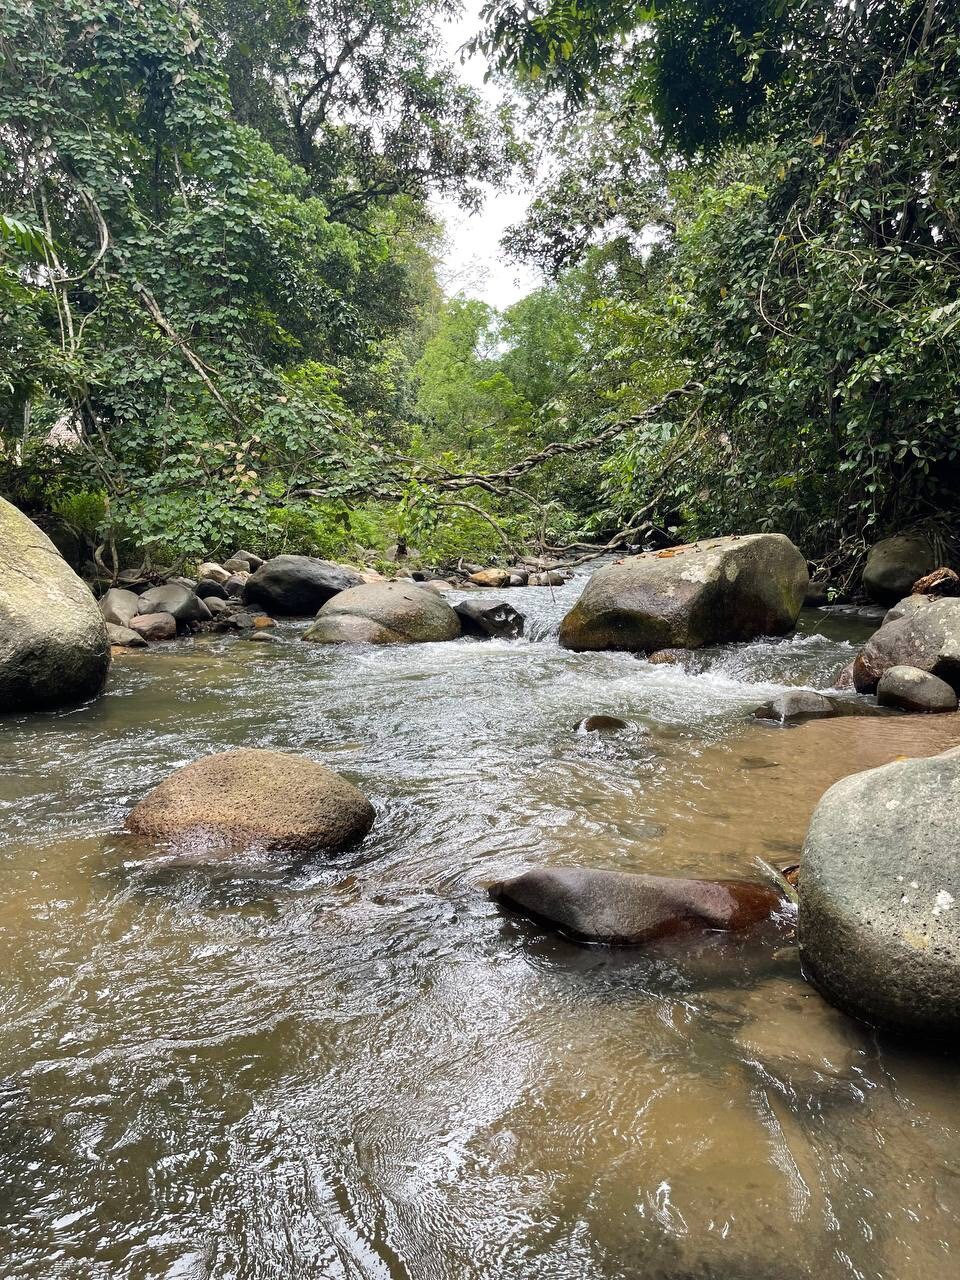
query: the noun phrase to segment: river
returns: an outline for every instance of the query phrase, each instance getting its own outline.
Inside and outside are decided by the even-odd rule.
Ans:
[[[763,876],[758,861],[794,862],[813,805],[836,777],[902,755],[931,753],[960,740],[960,717],[848,718],[781,730],[749,720],[750,709],[789,685],[824,687],[872,626],[855,616],[805,613],[797,637],[709,651],[696,674],[618,654],[570,654],[557,647],[555,627],[584,584],[580,577],[560,589],[513,589],[507,598],[529,618],[527,639],[352,650],[300,644],[301,623],[278,625],[276,645],[211,635],[120,657],[101,700],[65,713],[4,719],[0,743],[0,1276],[20,1280],[605,1280],[942,1280],[960,1266],[960,1065],[884,1039],[833,1012],[803,982],[788,921],[746,939],[716,935],[623,953],[577,946],[496,909],[484,884],[545,862],[684,874]],[[130,805],[174,769],[205,753],[241,744],[302,752],[350,777],[377,806],[377,825],[356,851],[298,865],[196,866],[162,859],[120,832]],[[631,729],[615,736],[575,732],[580,718],[601,711],[626,718]]]

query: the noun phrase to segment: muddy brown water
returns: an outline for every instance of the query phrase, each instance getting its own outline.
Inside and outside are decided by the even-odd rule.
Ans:
[[[956,1273],[960,1256],[960,1071],[955,1060],[882,1039],[831,1011],[802,981],[788,918],[744,941],[715,935],[631,953],[582,948],[496,910],[483,884],[544,862],[719,876],[761,874],[756,860],[793,861],[817,796],[844,773],[960,742],[960,718],[845,719],[783,730],[750,723],[746,712],[791,683],[823,688],[871,627],[854,616],[806,614],[798,637],[711,651],[697,675],[615,654],[572,655],[557,648],[555,627],[583,580],[559,590],[513,590],[509,599],[532,619],[532,639],[377,650],[325,650],[299,643],[300,623],[278,627],[279,645],[209,637],[119,659],[103,699],[73,712],[0,721],[0,1276],[29,1280],[462,1280],[791,1280],[795,1277],[933,1280]],[[165,860],[119,834],[128,807],[171,770],[205,752],[239,744],[298,750],[347,774],[376,802],[379,822],[359,850],[302,864],[203,868]],[[593,712],[622,716],[632,727],[616,735],[575,733],[573,726]]]

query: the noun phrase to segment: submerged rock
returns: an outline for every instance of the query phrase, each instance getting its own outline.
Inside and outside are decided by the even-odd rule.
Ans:
[[[595,714],[582,719],[576,726],[576,732],[595,732],[599,733],[610,732],[619,732],[629,728],[628,722],[616,716],[605,714]]]
[[[281,555],[265,562],[241,586],[244,603],[259,605],[271,613],[292,616],[313,614],[332,597],[340,592],[360,585],[361,579],[357,572],[345,566],[302,555]]]
[[[797,981],[773,978],[748,991],[741,1007],[748,1018],[733,1039],[742,1056],[792,1089],[813,1089],[849,1083],[857,1079],[856,1072],[866,1061],[869,1044],[864,1029],[831,1006],[815,990]]]
[[[128,815],[127,826],[134,833],[180,843],[199,844],[208,856],[225,856],[242,849],[304,853],[341,849],[362,839],[374,824],[374,810],[362,793],[339,775],[301,756],[269,750],[241,749],[208,756],[178,770],[141,800]]]
[[[899,1031],[952,1037],[960,1034],[960,774],[960,751],[955,749],[934,757],[896,762],[843,779],[827,791],[814,813],[803,848],[800,875],[799,942],[804,970],[828,999],[840,1008],[868,1022]]]
[[[463,634],[487,638],[494,637],[513,639],[524,635],[525,617],[510,605],[502,601],[470,600],[454,606]]]
[[[303,635],[304,641],[323,644],[360,644],[390,645],[454,640],[461,635],[461,626],[457,615],[447,601],[411,583],[390,582],[357,586],[339,594],[321,608],[314,623]]]
[[[784,905],[781,896],[772,886],[740,880],[704,880],[672,878],[593,869],[545,867],[490,886],[491,898],[532,916],[579,940],[616,945],[639,945],[663,937],[700,930],[738,931],[763,922]]]
[[[788,538],[779,534],[758,534],[704,541],[659,552],[648,552],[602,568],[589,580],[580,599],[561,624],[560,644],[574,650],[626,649],[650,652],[667,648],[693,649],[708,644],[747,640],[763,634],[784,634],[792,629],[801,609],[808,581],[806,561]]]
[[[888,668],[896,666],[911,666],[938,676],[956,689],[960,688],[960,598],[940,598],[916,607],[897,619],[885,623],[866,643],[856,658],[854,666],[854,681],[858,692],[874,693],[882,675]]]
[[[956,711],[958,707],[958,696],[952,687],[944,681],[933,675],[911,666],[894,666],[886,669],[880,679],[877,688],[877,701],[882,705],[897,707],[908,712],[925,713],[944,713]]]
[[[70,704],[98,693],[105,681],[111,659],[104,618],[90,590],[66,563],[49,538],[13,505],[0,498],[0,712],[51,708]]]
[[[867,595],[882,604],[895,602],[910,593],[913,583],[936,568],[936,558],[930,540],[923,534],[905,534],[891,537],[878,542],[870,549],[862,577],[863,588]]]

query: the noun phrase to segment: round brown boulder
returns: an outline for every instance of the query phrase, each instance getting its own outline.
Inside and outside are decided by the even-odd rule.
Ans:
[[[782,908],[785,902],[772,886],[742,880],[699,880],[643,875],[597,869],[548,867],[530,871],[516,878],[493,884],[488,891],[493,899],[545,923],[578,940],[615,945],[640,945],[663,937],[701,930],[738,931],[760,923]]]
[[[694,649],[709,644],[748,640],[763,634],[784,634],[794,628],[809,583],[806,561],[791,541],[782,534],[755,534],[714,539],[625,558],[599,570],[590,578],[577,605],[565,616],[560,629],[560,646],[577,651],[615,649],[649,652],[672,648]]]
[[[341,849],[362,839],[373,825],[374,810],[362,793],[339,775],[301,756],[264,749],[239,749],[204,757],[177,771],[142,799],[129,814],[126,825],[133,833],[183,844],[199,845],[207,855],[222,856],[245,849],[299,853]]]
[[[389,582],[354,587],[335,596],[320,609],[314,623],[302,636],[305,641],[323,644],[358,644],[393,645],[454,640],[461,635],[461,623],[449,602],[411,583]]]

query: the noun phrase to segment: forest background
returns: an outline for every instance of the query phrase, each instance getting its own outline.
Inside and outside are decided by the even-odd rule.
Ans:
[[[954,550],[960,523],[960,21],[950,0],[530,0],[489,0],[473,41],[503,91],[495,99],[468,86],[442,35],[461,6],[448,0],[0,0],[0,491],[101,571],[141,560],[181,565],[248,545],[265,555],[289,550],[381,565],[391,545],[415,547],[427,564],[508,557],[533,547],[563,554],[759,529],[782,529],[839,580],[881,534],[920,526]],[[475,211],[489,186],[530,190],[527,217],[506,234],[503,253],[542,272],[543,284],[504,311],[441,287],[444,244],[437,199]]]

